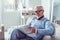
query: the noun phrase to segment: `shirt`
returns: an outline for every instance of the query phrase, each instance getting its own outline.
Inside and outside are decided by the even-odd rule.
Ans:
[[[52,35],[53,34],[54,29],[50,21],[46,21],[46,20],[49,20],[43,17],[40,20],[37,20],[37,17],[33,17],[30,22],[30,21],[25,24],[35,28],[35,29],[37,29],[38,33],[36,33],[34,34],[35,36],[32,36],[34,39],[38,40],[42,35]],[[46,22],[45,22],[46,21]]]

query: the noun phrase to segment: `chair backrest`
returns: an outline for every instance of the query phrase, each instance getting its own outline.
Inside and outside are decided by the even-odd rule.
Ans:
[[[52,22],[52,25],[54,29],[53,35],[55,35],[55,26]]]
[[[51,40],[55,40],[55,26],[52,22],[52,25],[54,29],[53,35],[49,35],[51,36]]]
[[[50,36],[52,38],[49,40],[55,40],[55,26],[52,22],[52,25],[54,29],[54,31],[52,35],[46,35],[46,36]],[[47,39],[46,38],[45,36],[44,39],[43,40]]]
[[[53,23],[51,23],[53,28],[54,28],[54,30],[52,34],[51,35],[51,36],[55,34],[55,27]],[[50,20],[45,20],[44,23],[44,27],[46,23],[46,22]]]

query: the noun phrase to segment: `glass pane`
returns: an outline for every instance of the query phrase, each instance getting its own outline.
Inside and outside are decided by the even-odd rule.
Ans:
[[[54,0],[53,12],[53,21],[56,23],[60,25],[60,0]]]

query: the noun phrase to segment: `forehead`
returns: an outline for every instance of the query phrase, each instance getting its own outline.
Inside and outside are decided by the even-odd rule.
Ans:
[[[35,11],[38,10],[43,10],[43,7],[41,6],[37,6],[36,8],[35,6]]]

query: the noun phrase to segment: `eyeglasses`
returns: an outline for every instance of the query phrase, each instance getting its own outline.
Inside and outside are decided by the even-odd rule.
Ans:
[[[39,10],[34,12],[38,13],[42,11],[44,10]]]

